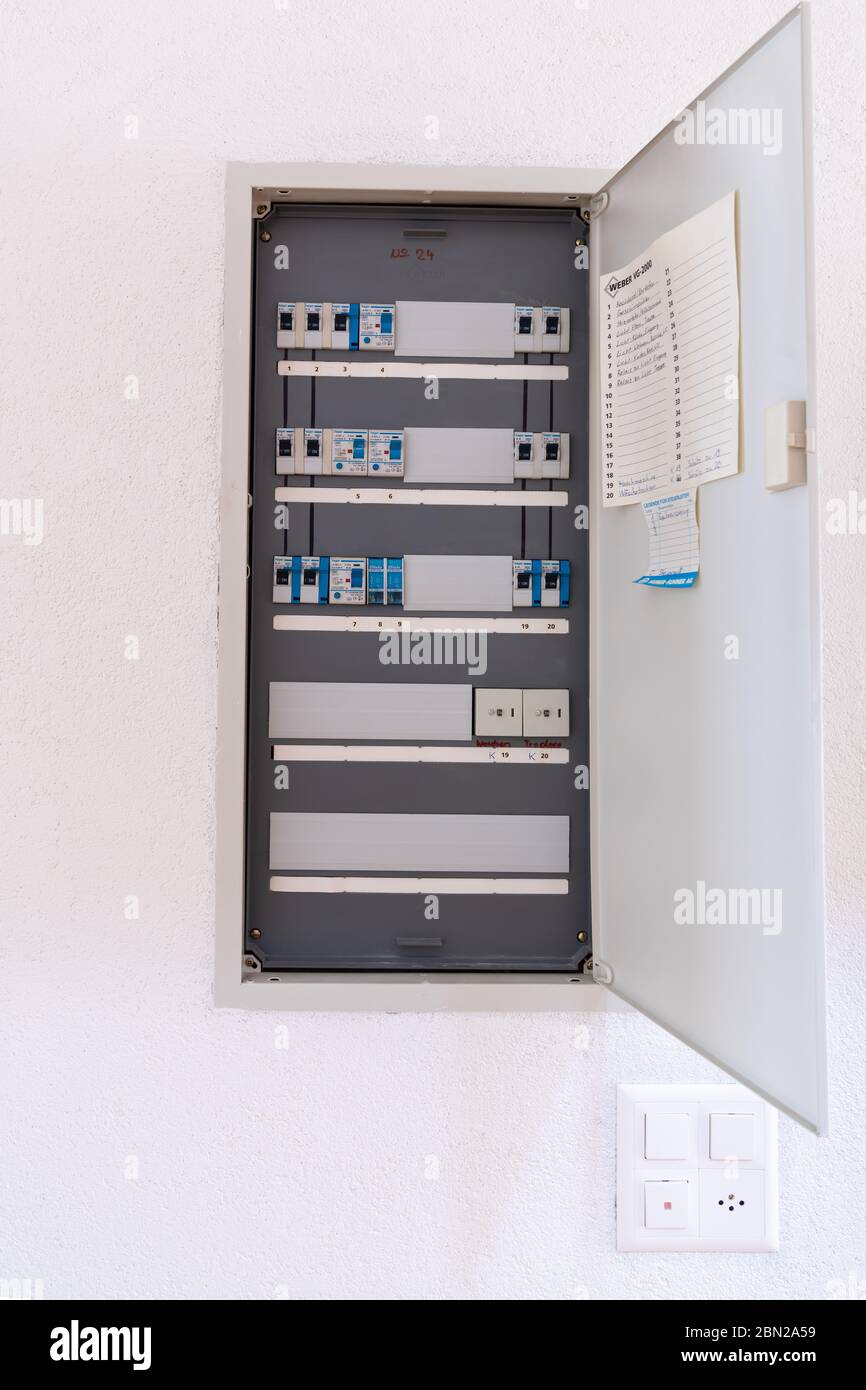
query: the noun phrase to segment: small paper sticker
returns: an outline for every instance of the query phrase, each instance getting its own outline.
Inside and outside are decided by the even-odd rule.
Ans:
[[[696,489],[689,489],[644,502],[642,506],[649,533],[650,549],[648,570],[635,583],[658,587],[682,588],[694,586],[699,573],[699,531],[696,512]]]

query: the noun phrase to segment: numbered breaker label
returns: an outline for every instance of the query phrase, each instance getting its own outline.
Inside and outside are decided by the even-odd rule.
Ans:
[[[358,557],[288,556],[274,558],[273,579],[273,601],[277,603],[348,606],[362,605],[403,606],[403,561],[401,557]]]
[[[571,563],[566,560],[527,560],[513,560],[513,607],[567,607],[570,597]]]
[[[569,475],[569,447],[570,437],[568,433],[550,432],[539,433],[515,432],[513,447],[514,479],[567,479]]]
[[[277,348],[300,350],[367,351],[395,351],[396,305],[391,304],[336,303],[327,302],[280,302],[277,307]]]
[[[560,353],[569,351],[570,341],[570,313],[568,307],[551,307],[515,306],[514,329],[514,349],[516,353]]]
[[[276,429],[275,456],[275,472],[284,475],[306,474],[351,477],[402,477],[404,469],[404,430],[326,429],[288,427]]]

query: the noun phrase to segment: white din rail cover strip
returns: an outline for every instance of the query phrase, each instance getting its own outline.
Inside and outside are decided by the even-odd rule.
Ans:
[[[327,894],[349,893],[368,894],[500,895],[517,896],[553,895],[562,896],[568,894],[568,880],[561,878],[498,878],[492,877],[458,878],[313,876],[275,876],[270,877],[269,887],[272,892]]]

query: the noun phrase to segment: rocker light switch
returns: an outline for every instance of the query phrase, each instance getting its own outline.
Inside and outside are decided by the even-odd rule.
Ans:
[[[689,1183],[685,1181],[650,1181],[644,1183],[645,1213],[645,1225],[647,1229],[685,1230],[689,1223]]]
[[[727,1160],[736,1159],[750,1162],[755,1156],[754,1115],[746,1113],[710,1113],[710,1157],[714,1160]]]
[[[690,1116],[685,1113],[672,1113],[656,1110],[648,1110],[645,1116],[644,1157],[652,1161],[667,1161],[688,1160],[690,1151]]]

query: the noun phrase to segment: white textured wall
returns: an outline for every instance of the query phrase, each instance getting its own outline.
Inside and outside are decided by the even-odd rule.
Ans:
[[[614,1253],[614,1083],[719,1079],[714,1070],[638,1016],[573,1017],[250,1016],[215,1012],[211,1004],[215,643],[223,161],[241,159],[618,165],[789,8],[783,0],[548,0],[443,0],[411,6],[403,0],[169,0],[18,4],[5,4],[2,217],[6,271],[0,327],[7,364],[0,494],[46,499],[46,536],[40,547],[1,537],[3,1021],[8,1040],[0,1101],[1,1276],[42,1279],[46,1295],[228,1297],[520,1298],[823,1295],[828,1281],[866,1275],[863,1166],[864,760],[864,538],[824,539],[829,978],[833,1138],[819,1142],[782,1120],[782,1252],[777,1256],[627,1256]],[[821,458],[826,497],[864,488],[864,169],[862,5],[815,0]],[[127,894],[141,897],[140,920],[124,920]],[[140,638],[140,660],[123,660],[126,635]],[[440,117],[439,142],[424,139],[428,114]],[[289,1049],[275,1048],[276,1023],[288,1024]],[[140,399],[123,398],[128,375],[139,378]],[[123,138],[126,117],[139,118],[139,139]]]

